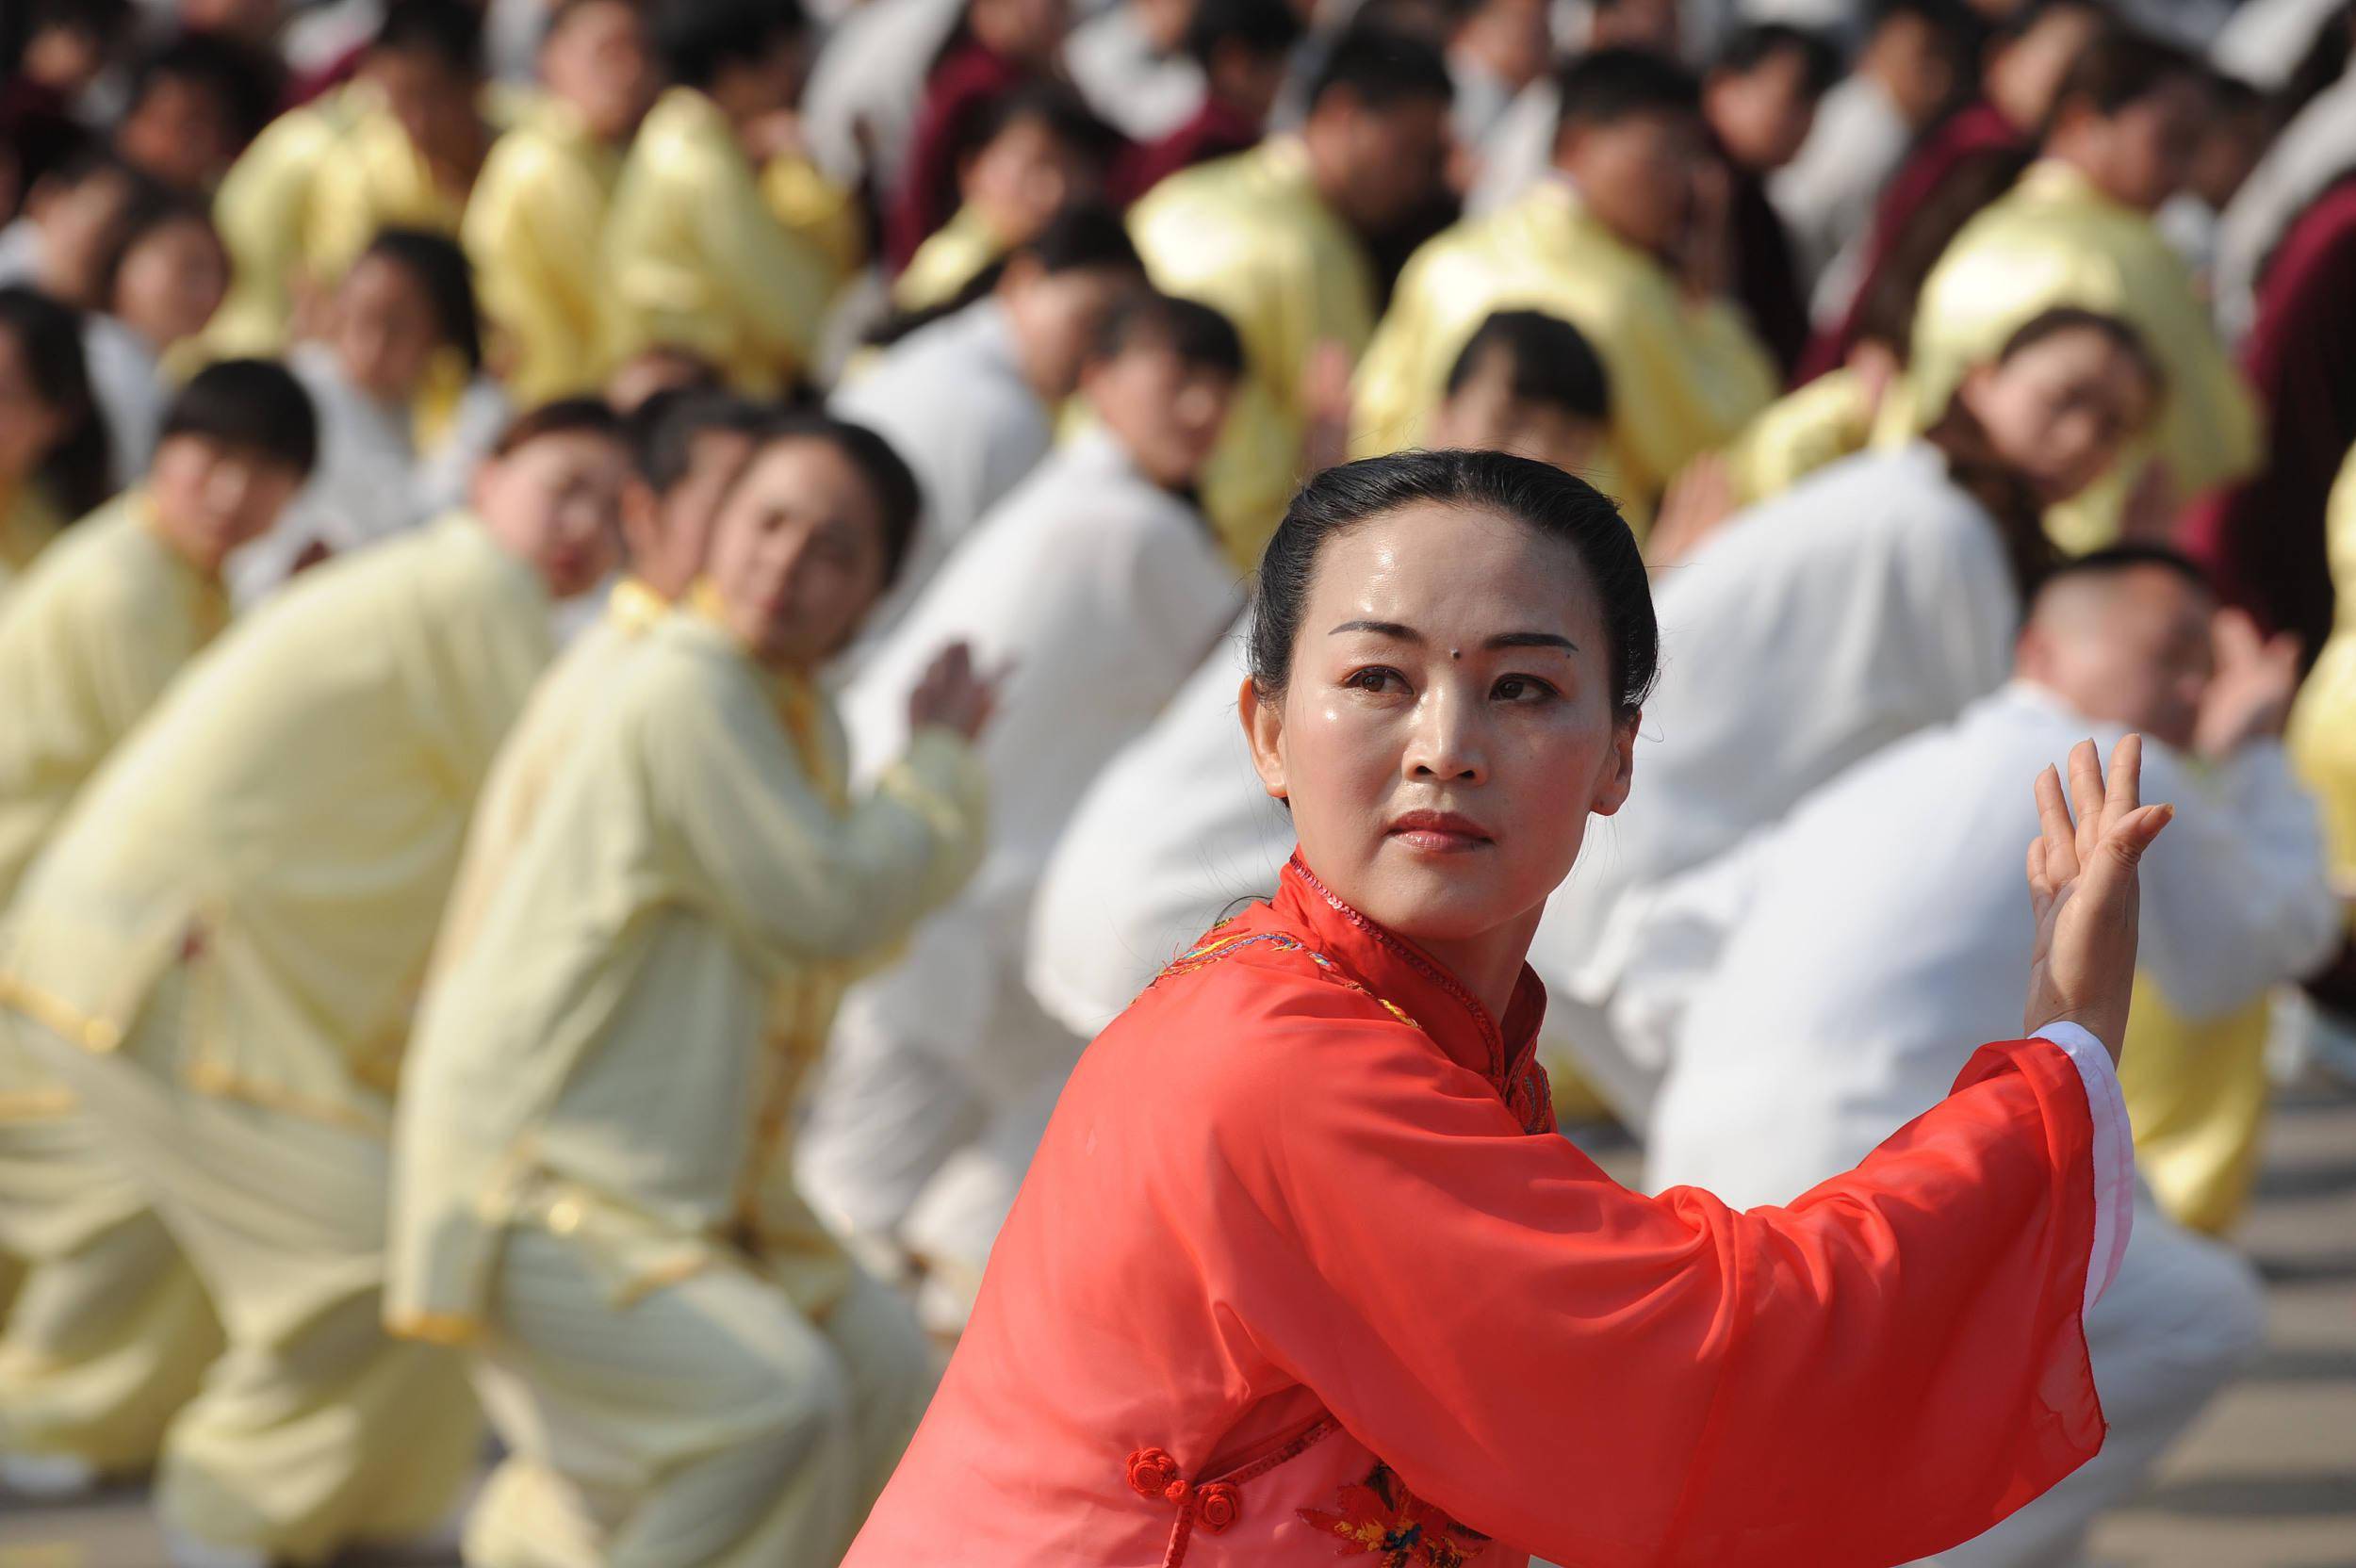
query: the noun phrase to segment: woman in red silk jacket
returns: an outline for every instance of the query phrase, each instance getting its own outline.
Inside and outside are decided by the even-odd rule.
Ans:
[[[1291,809],[1301,846],[1271,900],[1206,934],[1090,1046],[1062,1096],[938,1398],[847,1560],[852,1568],[1367,1563],[1369,1568],[1507,1568],[1533,1553],[1576,1568],[1664,1564],[1886,1565],[1937,1551],[1982,1531],[2093,1455],[2104,1435],[2080,1321],[2123,1249],[2131,1163],[2113,1067],[2134,967],[2135,860],[2168,813],[2136,806],[2132,740],[2104,781],[2090,744],[2072,760],[2076,825],[2051,771],[2037,782],[2046,827],[2029,860],[2040,935],[2028,1010],[2039,1036],[1981,1049],[1945,1100],[1850,1172],[1781,1207],[1737,1213],[1699,1190],[1632,1194],[1553,1132],[1546,1079],[1531,1054],[1545,994],[1521,959],[1548,892],[1570,872],[1590,814],[1614,811],[1630,787],[1632,737],[1657,654],[1644,564],[1610,501],[1558,469],[1497,453],[1433,452],[1378,458],[1324,473],[1298,496],[1264,561],[1242,718],[1263,781]]]

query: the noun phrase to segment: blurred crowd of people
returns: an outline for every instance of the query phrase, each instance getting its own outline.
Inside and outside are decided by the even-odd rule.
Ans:
[[[466,1560],[490,1566],[834,1563],[899,1457],[1082,1046],[1236,896],[1267,893],[1290,841],[1235,722],[1246,577],[1304,474],[1408,446],[1497,448],[1570,468],[1616,498],[1653,566],[1664,652],[1627,811],[1599,828],[1534,946],[1564,1121],[1616,1117],[1646,1146],[1649,1177],[1775,1203],[1842,1168],[1944,1090],[1954,1041],[2012,1033],[2029,909],[1984,844],[2034,834],[2019,783],[2085,730],[2145,733],[2149,796],[2180,804],[2148,873],[2146,967],[2123,1068],[2144,1190],[2125,1267],[2086,1328],[2113,1437],[2102,1459],[1946,1562],[2063,1564],[2259,1341],[2255,1277],[2220,1238],[2249,1200],[2274,1061],[2356,1062],[2356,10],[2343,0],[26,0],[0,24],[0,1491],[52,1497],[147,1470],[178,1561],[298,1564],[443,1526],[495,1428],[502,1457],[464,1524]]]

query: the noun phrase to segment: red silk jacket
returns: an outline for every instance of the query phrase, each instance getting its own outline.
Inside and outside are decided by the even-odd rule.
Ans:
[[[1527,970],[1502,1027],[1438,965],[1331,896],[1296,858],[1274,899],[1213,930],[1091,1044],[1070,1082],[990,1263],[976,1312],[921,1430],[846,1560],[850,1568],[1365,1563],[1367,1568],[1518,1568],[1530,1552],[1581,1568],[1671,1564],[1886,1565],[1942,1549],[1984,1530],[2096,1453],[2104,1431],[2080,1326],[2097,1211],[2093,1119],[2086,1082],[2060,1047],[2033,1039],[1977,1052],[1946,1102],[1898,1133],[1859,1168],[1783,1207],[1739,1213],[1691,1188],[1647,1198],[1622,1188],[1553,1130],[1546,1080],[1532,1054],[1545,993]]]

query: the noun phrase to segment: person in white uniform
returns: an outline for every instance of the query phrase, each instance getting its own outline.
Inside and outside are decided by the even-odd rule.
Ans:
[[[1053,446],[1056,409],[1076,388],[1084,352],[1119,294],[1142,283],[1142,265],[1119,219],[1099,207],[1076,206],[1055,216],[1037,237],[1016,249],[980,296],[895,340],[871,371],[849,382],[829,400],[830,411],[882,433],[916,473],[924,498],[924,516],[899,580],[872,613],[853,662],[862,662],[973,527],[1037,466]]]
[[[1682,564],[1661,572],[1655,595],[1662,639],[1661,678],[1646,702],[1636,758],[1646,783],[1628,808],[1592,835],[1572,876],[1550,901],[1530,959],[1551,991],[1546,1037],[1577,1057],[1591,1082],[1632,1127],[1644,1124],[1661,1065],[1615,1035],[1606,1012],[1628,947],[1613,918],[1620,897],[1710,858],[1782,814],[1808,791],[1880,747],[1955,714],[2005,679],[2025,592],[2051,559],[2040,514],[2099,478],[2158,404],[2157,375],[2137,336],[2115,318],[2062,308],[2027,322],[1991,364],[1974,369],[1942,422],[1917,443],[1848,458],[1734,518]]]
[[[2141,730],[2145,798],[2172,803],[2178,815],[2142,864],[2142,978],[2188,1017],[2227,1015],[2268,986],[2320,967],[2339,937],[2315,807],[2292,779],[2278,735],[2287,682],[2252,657],[2212,660],[2213,598],[2195,566],[2158,547],[2127,546],[2081,559],[2048,580],[2020,642],[2016,678],[1946,725],[1890,748],[1810,795],[1784,824],[1652,895],[1623,997],[1675,1031],[1676,1049],[1647,1144],[1647,1184],[1702,1184],[1739,1206],[1786,1202],[1848,1165],[1941,1097],[1962,1060],[1949,1042],[1977,1027],[2002,1035],[2021,1014],[2020,971],[2032,955],[2034,923],[2014,874],[1972,846],[2034,838],[2039,825],[2016,783],[2091,733],[2101,746]],[[2102,1455],[2001,1526],[1937,1560],[1950,1568],[2017,1568],[2073,1562],[2093,1516],[2126,1494],[2262,1337],[2262,1300],[2248,1265],[2170,1221],[2140,1192],[2118,1281],[2086,1319],[2093,1370],[2110,1429]]]
[[[1007,668],[994,720],[979,749],[991,786],[990,851],[971,887],[917,930],[905,959],[846,998],[798,1157],[801,1180],[818,1213],[886,1267],[901,1248],[925,1266],[927,1319],[941,1329],[961,1324],[993,1242],[1081,1039],[1038,1013],[1022,982],[1028,907],[1050,852],[1084,790],[1120,746],[1147,727],[1240,607],[1241,590],[1190,489],[1222,426],[1243,358],[1234,327],[1206,305],[1144,294],[1116,311],[1084,374],[1085,396],[1100,425],[1074,438],[996,509],[859,671],[843,704],[857,768],[863,773],[906,743],[905,687],[944,643],[966,641],[985,668]]]

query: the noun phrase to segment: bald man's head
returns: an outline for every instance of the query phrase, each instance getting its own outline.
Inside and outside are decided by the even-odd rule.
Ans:
[[[2203,693],[2213,673],[2212,623],[2217,605],[2201,571],[2184,556],[2157,547],[2123,546],[2093,553],[2058,568],[2035,596],[2016,653],[2016,675],[2054,694],[2085,719],[2125,726],[2180,749],[2190,747]]]

